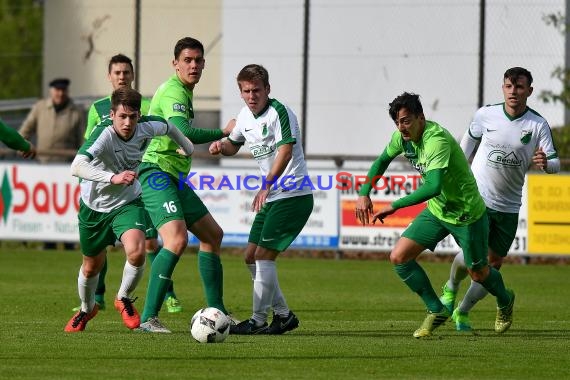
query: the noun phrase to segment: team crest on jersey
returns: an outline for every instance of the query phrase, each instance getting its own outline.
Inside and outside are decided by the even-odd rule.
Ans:
[[[262,126],[262,136],[265,137],[269,134],[268,133],[267,124],[266,123],[262,123],[261,128]]]
[[[530,141],[532,136],[532,131],[528,131],[522,130],[520,140],[523,145],[527,145]]]
[[[174,103],[173,106],[173,111],[176,112],[180,112],[185,113],[186,111],[186,106],[183,104],[178,103]]]

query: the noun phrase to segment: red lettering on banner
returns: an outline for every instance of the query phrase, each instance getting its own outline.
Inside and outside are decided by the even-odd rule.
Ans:
[[[15,213],[19,213],[24,212],[27,207],[29,199],[29,192],[27,186],[22,182],[18,182],[18,173],[17,166],[13,166],[12,169],[13,186],[14,190],[18,190],[24,192],[24,200],[22,204],[18,205],[14,204],[13,211]]]
[[[18,176],[19,172],[17,166],[12,166],[12,172],[13,192],[22,192],[23,198],[22,203],[13,205],[13,213],[17,214],[26,212],[30,206],[38,213],[48,214],[53,211],[58,215],[63,215],[67,213],[72,206],[76,213],[79,209],[80,187],[78,183],[74,186],[68,183],[62,184],[63,189],[56,183],[47,184],[46,182],[38,182],[32,185],[19,180]],[[59,202],[61,191],[63,191],[62,198],[62,203]]]
[[[34,208],[40,213],[49,213],[49,194],[48,196],[49,191],[46,184],[42,182],[40,182],[34,187],[33,191],[32,196]],[[43,203],[40,202],[43,201]]]

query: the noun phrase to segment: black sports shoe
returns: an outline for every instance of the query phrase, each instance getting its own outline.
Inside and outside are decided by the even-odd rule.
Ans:
[[[245,335],[264,334],[267,332],[268,326],[266,322],[261,326],[256,326],[254,319],[250,319],[241,322],[236,325],[230,325],[230,334],[241,335]]]
[[[273,315],[273,319],[267,330],[266,334],[282,334],[286,332],[294,329],[299,326],[299,320],[293,312],[290,310],[288,315],[284,317],[278,315],[274,313]]]

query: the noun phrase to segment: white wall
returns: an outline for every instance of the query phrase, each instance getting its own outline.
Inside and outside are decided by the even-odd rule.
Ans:
[[[459,138],[466,128],[477,106],[479,1],[469,0],[440,1],[410,0],[397,1],[379,0],[311,0],[309,80],[306,153],[326,154],[373,155],[380,152],[394,129],[387,113],[388,102],[405,90],[421,94],[426,117],[439,122]],[[301,84],[303,16],[303,1],[226,0],[223,4],[222,120],[229,118],[241,105],[235,81],[236,72],[246,63],[261,63],[269,70],[273,96],[290,105],[301,118]],[[549,76],[555,66],[563,63],[563,37],[552,27],[545,24],[541,15],[564,10],[564,0],[543,0],[539,3],[522,3],[517,0],[488,0],[484,104],[502,101],[501,85],[503,72],[510,66],[525,66],[535,76],[535,95],[542,89],[555,89],[560,84]],[[563,107],[543,105],[533,95],[528,104],[549,119],[552,125],[562,124]]]

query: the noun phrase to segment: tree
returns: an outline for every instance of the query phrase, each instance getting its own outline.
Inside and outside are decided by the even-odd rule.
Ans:
[[[36,0],[0,0],[0,58],[0,70],[3,74],[2,83],[0,87],[0,99],[9,99],[41,96],[42,74],[43,6],[43,2]]]

